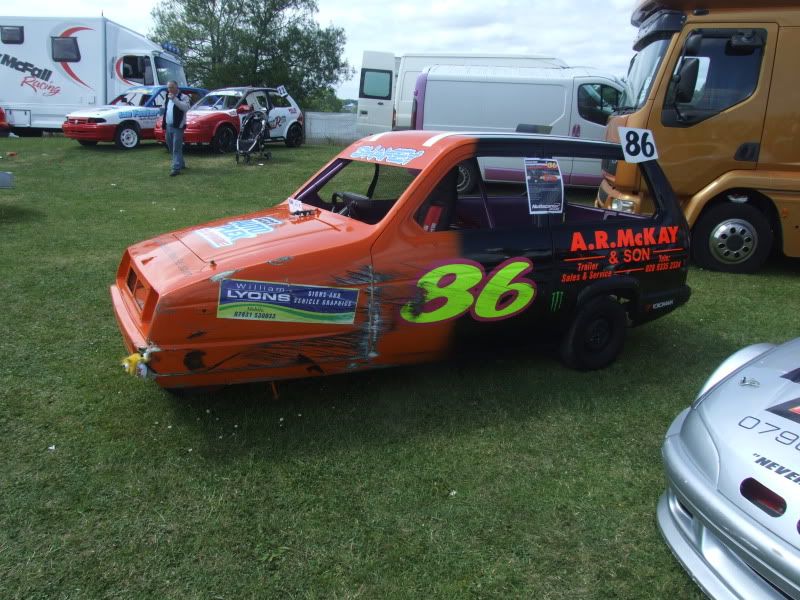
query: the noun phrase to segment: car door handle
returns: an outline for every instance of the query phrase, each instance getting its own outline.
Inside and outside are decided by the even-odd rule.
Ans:
[[[368,111],[364,110],[362,110],[358,112],[360,113],[358,114],[363,115],[368,115]]]
[[[376,103],[380,106],[383,106],[384,104],[384,102],[383,101],[379,101]]]

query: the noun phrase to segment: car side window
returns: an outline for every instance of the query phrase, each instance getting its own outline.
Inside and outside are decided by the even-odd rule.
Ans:
[[[269,109],[269,103],[266,94],[262,92],[259,92],[254,95],[255,100],[257,104],[257,108],[265,111]]]
[[[156,107],[161,107],[165,105],[166,92],[163,90],[157,94],[153,101],[153,106]]]
[[[665,99],[662,122],[666,126],[686,127],[710,118],[744,101],[752,95],[758,84],[767,33],[764,29],[735,30],[731,29],[696,30],[689,34],[683,49],[682,57],[677,63]]]
[[[236,107],[239,102],[240,98],[236,96],[224,96],[224,109],[232,109],[236,108]]]
[[[594,84],[584,84],[578,87],[577,102],[579,115],[584,119],[605,126],[609,116],[618,108],[620,92],[611,86],[596,83]]]
[[[275,92],[269,92],[270,101],[271,101],[274,107],[283,108],[287,108],[291,107],[291,105],[287,98]]]

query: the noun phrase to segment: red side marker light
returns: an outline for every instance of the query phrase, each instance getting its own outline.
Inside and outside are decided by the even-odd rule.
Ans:
[[[740,484],[740,494],[771,517],[778,517],[784,514],[786,509],[786,501],[780,496],[753,478],[747,478]]]

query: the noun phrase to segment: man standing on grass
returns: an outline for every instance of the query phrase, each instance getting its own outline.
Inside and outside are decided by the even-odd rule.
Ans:
[[[186,121],[186,114],[190,105],[188,97],[180,92],[177,84],[174,80],[170,80],[167,85],[167,101],[162,119],[162,125],[165,132],[166,144],[168,149],[172,156],[172,160],[170,176],[177,176],[185,166],[183,155],[183,140]]]

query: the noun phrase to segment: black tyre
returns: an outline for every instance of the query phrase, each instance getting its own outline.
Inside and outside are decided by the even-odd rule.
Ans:
[[[692,256],[698,265],[707,269],[732,273],[753,273],[762,267],[771,252],[774,236],[768,219],[761,211],[751,204],[725,203],[714,206],[703,213],[695,224],[692,234]]]
[[[219,153],[225,153],[233,151],[236,139],[236,134],[232,127],[226,126],[221,126],[216,132],[211,142],[211,147],[214,152]]]
[[[125,149],[132,149],[138,146],[140,139],[138,127],[134,124],[128,123],[122,123],[117,129],[115,136],[115,143],[118,148]]]
[[[286,134],[285,143],[286,147],[298,147],[302,144],[303,140],[303,135],[301,126],[297,123],[293,123],[289,128]]]
[[[593,370],[603,368],[613,363],[622,351],[627,327],[627,318],[625,309],[620,303],[607,295],[589,300],[579,311],[562,341],[560,351],[561,359],[567,366],[579,370]]]
[[[469,162],[463,162],[458,164],[457,193],[462,194],[467,194],[472,192],[477,186],[479,176],[479,172],[473,163]]]
[[[98,142],[97,141],[85,140],[78,140],[78,143],[83,146],[91,147],[92,146],[96,146]]]

